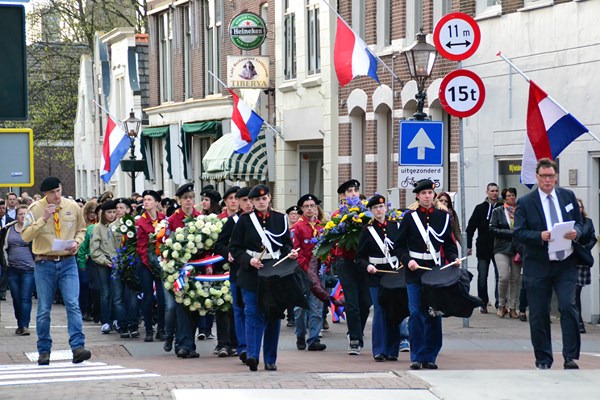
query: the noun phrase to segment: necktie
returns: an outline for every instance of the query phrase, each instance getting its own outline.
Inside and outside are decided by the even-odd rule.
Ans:
[[[549,207],[550,218],[552,226],[553,226],[559,222],[558,216],[556,210],[554,201],[552,195],[547,196]],[[565,255],[565,251],[562,251],[562,250],[555,253],[558,260],[563,260]]]
[[[61,235],[61,227],[59,217],[59,208],[57,207],[54,212],[53,216],[55,231],[56,238],[60,239]]]

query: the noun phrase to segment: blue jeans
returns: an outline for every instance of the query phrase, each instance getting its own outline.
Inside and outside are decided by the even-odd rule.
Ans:
[[[165,333],[167,337],[173,337],[175,333],[176,325],[177,322],[176,317],[176,304],[173,294],[166,289],[163,284],[164,297],[165,299]]]
[[[58,261],[37,261],[35,266],[34,273],[38,296],[38,306],[36,322],[36,329],[38,338],[37,345],[38,353],[47,353],[51,352],[52,342],[50,331],[50,314],[56,289],[60,290],[67,313],[67,320],[70,348],[74,349],[85,346],[85,337],[82,331],[82,317],[78,302],[79,292],[79,283],[78,270],[75,257],[71,256]]]
[[[237,350],[239,354],[246,351],[247,343],[246,339],[245,326],[245,317],[244,306],[238,304],[242,303],[243,304],[236,282],[230,282],[230,286],[231,292],[233,299],[233,309],[235,332],[237,340]]]
[[[154,291],[154,285],[159,290],[156,290],[157,314],[157,327],[158,331],[164,331],[165,317],[164,308],[165,310],[165,301],[163,288],[163,282],[159,279],[153,277],[149,269],[141,262],[137,264],[137,273],[140,280],[143,295],[142,304],[142,311],[145,327],[146,334],[150,334],[154,332],[153,325]]]
[[[257,293],[255,292],[242,289],[242,294],[245,306],[246,323],[247,357],[259,359],[261,344],[263,344],[264,363],[271,364],[276,363],[277,355],[277,351],[280,329],[280,319],[268,319],[261,309],[257,301]],[[263,341],[263,333],[264,335],[264,344]]]
[[[114,313],[114,317],[117,319],[121,334],[122,333],[126,333],[128,329],[137,330],[138,324],[138,304],[137,293],[124,284],[119,275],[114,274],[111,283],[112,305]]]
[[[100,319],[102,324],[108,324],[110,325],[113,319],[112,317],[111,296],[111,275],[112,269],[98,264],[95,265],[96,268],[100,292],[100,313],[101,317]]]
[[[427,314],[423,312],[421,305],[422,295],[422,288],[420,284],[415,284],[409,283],[407,286],[410,316],[408,325],[411,350],[410,357],[412,362],[435,362],[440,350],[442,346],[442,320],[441,316],[433,318]]]
[[[15,268],[8,268],[7,272],[10,290],[13,301],[14,314],[19,328],[29,328],[30,318],[31,318],[32,300],[34,281],[34,271],[32,270],[28,271]]]
[[[294,310],[295,322],[295,333],[297,337],[305,337],[307,330],[306,325],[308,321],[308,331],[309,333],[307,343],[309,345],[315,342],[319,341],[319,334],[323,326],[322,309],[322,302],[309,291],[305,295],[309,308],[305,309],[296,306]]]

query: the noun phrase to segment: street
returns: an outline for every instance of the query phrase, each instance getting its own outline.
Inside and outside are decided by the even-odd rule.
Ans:
[[[398,362],[374,362],[370,350],[370,324],[366,330],[366,347],[359,356],[348,356],[346,350],[345,323],[330,324],[331,329],[324,333],[322,341],[329,347],[323,352],[297,351],[293,329],[282,324],[276,372],[266,372],[260,363],[258,372],[251,372],[235,357],[221,359],[211,354],[217,340],[197,341],[200,358],[184,360],[162,350],[162,342],[144,343],[142,339],[121,339],[114,333],[102,335],[99,324],[84,322],[86,345],[93,353],[91,360],[78,365],[72,365],[66,330],[66,314],[62,305],[54,305],[52,314],[53,358],[49,367],[38,367],[36,362],[35,301],[31,327],[32,335],[23,337],[14,334],[15,326],[10,299],[1,302],[0,341],[0,391],[2,399],[158,399],[186,399],[217,396],[229,399],[278,398],[285,397],[289,400],[300,398],[330,399],[334,388],[336,396],[347,399],[377,396],[382,400],[402,395],[402,399],[530,399],[542,397],[549,399],[563,399],[569,396],[580,399],[597,398],[597,376],[600,369],[600,326],[587,324],[588,333],[582,336],[582,352],[579,371],[564,371],[562,367],[559,320],[553,320],[555,363],[552,371],[539,371],[535,369],[527,324],[514,319],[500,319],[494,314],[483,315],[475,313],[469,322],[470,328],[463,328],[463,319],[453,318],[444,320],[444,346],[437,362],[440,368],[436,371],[409,371],[409,353],[401,353]]]

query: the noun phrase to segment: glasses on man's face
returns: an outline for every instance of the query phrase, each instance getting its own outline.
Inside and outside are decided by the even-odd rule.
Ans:
[[[544,180],[553,179],[556,177],[556,174],[538,174],[538,177]]]
[[[306,205],[303,205],[303,208],[308,209],[316,209],[317,207],[317,205],[315,204],[310,204]]]

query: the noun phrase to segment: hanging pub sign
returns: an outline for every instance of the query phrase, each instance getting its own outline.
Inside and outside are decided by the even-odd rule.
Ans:
[[[243,50],[251,50],[260,47],[266,38],[267,30],[265,21],[259,15],[249,12],[245,12],[239,14],[232,19],[229,26],[229,33],[232,43],[237,47]]]
[[[263,56],[227,56],[227,85],[232,88],[252,88],[267,89],[269,84],[269,57]]]

